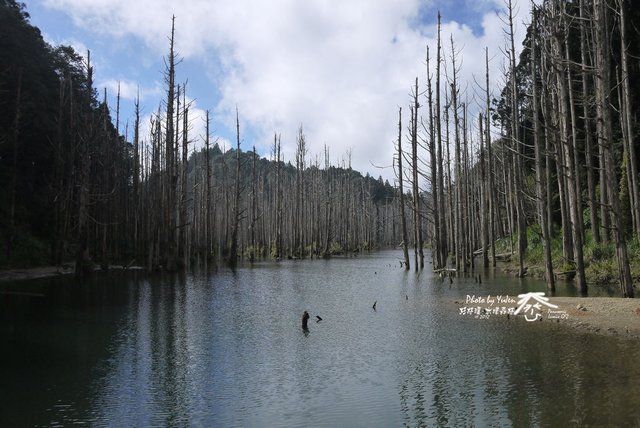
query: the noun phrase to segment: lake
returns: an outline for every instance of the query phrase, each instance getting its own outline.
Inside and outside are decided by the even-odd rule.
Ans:
[[[314,426],[503,426],[640,425],[640,344],[636,341],[586,334],[549,322],[527,322],[500,314],[481,317],[460,314],[460,304],[469,296],[509,296],[516,298],[519,293],[546,290],[543,282],[483,273],[481,285],[473,277],[441,280],[431,273],[431,264],[419,275],[399,269],[399,251],[383,251],[350,258],[255,263],[236,269],[197,274],[148,276],[134,272],[99,274],[87,281],[59,278],[0,284],[0,404],[0,426],[209,426],[301,427]],[[311,314],[308,331],[301,329],[301,316],[305,309]],[[572,294],[576,291],[565,286],[558,294]]]

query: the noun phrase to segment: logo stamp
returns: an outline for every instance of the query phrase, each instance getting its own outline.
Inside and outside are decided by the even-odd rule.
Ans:
[[[499,295],[495,296],[489,295],[485,296],[467,295],[463,306],[459,308],[459,314],[465,316],[472,316],[476,319],[488,319],[492,315],[522,315],[527,322],[531,322],[541,320],[546,313],[546,319],[567,319],[568,315],[567,311],[559,309],[557,305],[551,303],[549,297],[546,297],[544,292],[530,292],[518,295],[518,300],[508,295]]]

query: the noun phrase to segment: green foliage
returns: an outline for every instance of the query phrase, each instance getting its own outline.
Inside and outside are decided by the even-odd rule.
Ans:
[[[527,237],[529,245],[534,246],[542,245],[542,232],[540,224],[535,224],[527,227]]]
[[[269,246],[269,254],[272,259],[278,258],[277,257],[277,246],[275,241],[272,241]]]
[[[593,242],[588,231],[584,249],[585,273],[588,283],[595,286],[606,286],[618,283],[618,269],[614,242],[606,244]],[[525,262],[529,268],[529,272],[542,276],[543,274],[544,255],[542,241],[537,233],[539,226],[535,225],[528,228],[529,245]],[[564,259],[562,252],[562,246],[561,235],[557,234],[555,238],[551,240],[552,261],[555,272],[568,272],[575,269],[573,263]],[[640,281],[640,241],[637,237],[628,242],[628,251],[632,275],[635,281]],[[508,239],[501,239],[497,248],[508,250]]]
[[[496,245],[496,253],[500,254],[501,253],[509,252],[511,249],[515,244],[515,242],[510,242],[509,237],[505,237],[503,238],[499,238],[496,242],[495,247]]]
[[[87,86],[91,83],[85,62],[71,47],[64,46],[52,47],[45,42],[39,29],[31,25],[24,4],[11,0],[0,1],[0,144],[0,240],[4,241],[4,265],[27,265],[45,263],[49,247],[53,263],[66,255],[65,248],[73,247],[77,238],[77,212],[80,169],[78,150],[80,140],[91,142],[85,146],[89,158],[88,176],[84,185],[92,195],[103,195],[89,205],[90,216],[106,224],[122,224],[122,218],[105,218],[115,199],[124,200],[123,190],[131,181],[130,177],[118,177],[117,183],[112,172],[117,169],[131,171],[131,151],[120,149],[122,140],[117,134],[107,106],[98,102],[95,91]],[[124,236],[124,227],[119,242],[125,243],[118,253],[129,254],[130,239]]]
[[[249,260],[257,258],[261,256],[262,252],[262,248],[258,246],[253,246],[249,245],[244,248],[243,255],[243,257]]]
[[[585,274],[589,283],[594,284],[600,284],[605,285],[615,283],[618,279],[617,260],[614,258],[591,261],[585,268]]]
[[[629,258],[632,260],[640,260],[640,240],[637,236],[628,242],[628,248]]]
[[[607,243],[609,244],[597,243],[592,241],[585,244],[584,255],[585,261],[592,262],[599,262],[615,258],[615,245],[611,242]]]
[[[23,233],[14,238],[14,245],[9,259],[6,258],[7,250],[6,245],[6,241],[0,242],[0,267],[4,268],[9,267],[15,267],[22,268],[45,265],[48,261],[48,253],[46,244],[31,235]]]
[[[342,246],[338,243],[334,241],[333,240],[330,244],[330,248],[329,251],[331,255],[339,255],[343,254],[344,251]]]

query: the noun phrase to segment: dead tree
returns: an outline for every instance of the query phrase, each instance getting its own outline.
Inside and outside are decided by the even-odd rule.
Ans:
[[[399,108],[398,135],[397,151],[398,167],[398,171],[397,173],[399,185],[400,201],[400,208],[402,236],[403,240],[401,245],[403,249],[404,262],[403,266],[405,270],[410,270],[410,265],[408,251],[408,238],[405,211],[404,191],[403,182],[404,181],[403,176],[404,176],[402,164],[403,153],[402,150],[402,116],[401,114],[402,108]]]

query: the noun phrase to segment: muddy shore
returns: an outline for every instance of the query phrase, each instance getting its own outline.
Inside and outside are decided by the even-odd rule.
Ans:
[[[622,337],[640,341],[640,300],[611,297],[551,297],[548,302],[558,308],[549,308],[543,305],[541,310],[530,312],[529,317],[543,328],[547,327],[558,328],[568,327],[584,332],[603,335]],[[478,318],[497,316],[508,317],[503,313],[494,315],[492,311],[497,305],[491,302],[466,302],[462,300],[456,300],[451,303],[457,306],[462,316],[470,316]],[[524,315],[521,313],[517,315],[510,314],[509,318],[518,322],[527,322]],[[512,312],[518,307],[514,300],[508,305]],[[462,313],[469,310],[475,311],[471,315]],[[538,312],[540,316],[533,316]]]
[[[550,300],[561,309],[567,312],[567,318],[559,320],[558,324],[563,324],[584,331],[600,334],[640,339],[640,300],[611,297],[554,297]],[[544,320],[550,322],[554,320]]]

